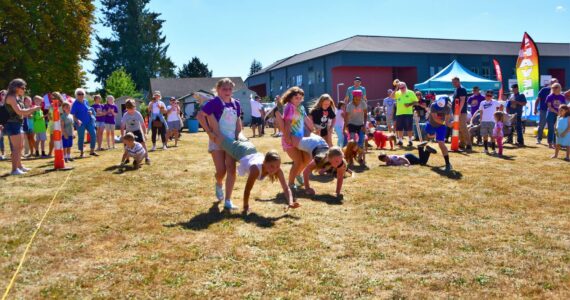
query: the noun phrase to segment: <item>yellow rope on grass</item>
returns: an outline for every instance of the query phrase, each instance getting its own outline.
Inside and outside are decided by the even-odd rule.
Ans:
[[[31,237],[20,260],[19,264],[12,277],[10,282],[7,287],[2,297],[2,300],[6,300],[9,293],[13,285],[18,274],[21,269],[26,257],[29,250],[46,217],[51,209],[56,198],[60,191],[67,182],[72,172],[71,170],[62,185],[58,189],[54,195],[48,207],[34,232]]]

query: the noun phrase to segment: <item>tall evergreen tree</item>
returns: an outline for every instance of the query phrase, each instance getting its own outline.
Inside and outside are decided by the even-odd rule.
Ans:
[[[167,55],[169,45],[165,45],[166,38],[162,35],[162,25],[164,20],[159,19],[160,14],[149,11],[146,7],[151,0],[101,0],[104,20],[100,20],[104,25],[112,29],[113,34],[110,38],[96,37],[98,44],[97,57],[94,61],[94,73],[96,80],[104,85],[106,80],[114,70],[124,66],[126,72],[130,74],[138,89],[149,90],[150,78],[161,77],[173,77],[175,65]]]
[[[251,62],[250,71],[249,76],[250,76],[260,71],[263,67],[261,63],[255,59]]]
[[[193,57],[189,63],[182,66],[182,68],[178,70],[178,77],[182,78],[199,77],[212,77],[212,71],[208,69],[208,64],[202,63],[198,57]]]
[[[5,88],[10,80],[19,77],[25,79],[31,92],[38,94],[53,90],[69,92],[82,85],[83,72],[80,64],[81,60],[89,58],[90,40],[95,7],[90,0],[67,1],[63,0],[52,1],[0,1],[0,71],[0,87]]]

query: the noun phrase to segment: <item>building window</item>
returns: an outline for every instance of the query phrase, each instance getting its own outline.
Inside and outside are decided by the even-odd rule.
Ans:
[[[435,74],[435,67],[431,66],[430,69],[430,76],[436,75]]]
[[[471,69],[470,69],[473,73],[478,74],[479,74],[479,68],[477,67],[471,67]]]
[[[481,75],[486,78],[490,78],[490,67],[486,66],[484,66],[480,69],[482,70]]]
[[[300,86],[302,86],[303,82],[303,77],[302,75],[298,75],[294,77],[295,79],[295,85]]]

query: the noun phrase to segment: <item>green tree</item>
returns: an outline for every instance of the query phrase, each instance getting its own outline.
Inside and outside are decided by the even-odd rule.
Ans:
[[[250,76],[260,71],[263,67],[261,63],[255,59],[251,62],[250,71],[249,76]]]
[[[93,73],[96,77],[96,81],[105,84],[105,80],[114,71],[120,67],[124,67],[127,73],[131,75],[138,89],[149,90],[150,78],[161,77],[174,77],[175,65],[167,55],[169,45],[165,45],[165,38],[162,33],[162,25],[164,20],[159,19],[160,14],[149,11],[146,7],[151,0],[101,0],[103,18],[102,23],[113,31],[111,38],[95,37],[98,43],[97,52],[97,57],[94,61],[94,68]]]
[[[143,95],[136,90],[136,85],[129,74],[121,67],[113,72],[105,81],[105,90],[108,95],[112,95],[117,98],[124,96],[129,96],[134,98],[138,98]]]
[[[178,78],[204,77],[212,77],[212,71],[208,69],[208,65],[201,62],[198,57],[193,57],[188,64],[183,64],[182,68],[178,70]]]
[[[9,81],[18,77],[25,79],[31,92],[38,94],[55,90],[69,92],[82,85],[82,72],[80,64],[81,60],[88,58],[95,7],[90,0],[17,1],[0,0],[0,87],[6,87]]]

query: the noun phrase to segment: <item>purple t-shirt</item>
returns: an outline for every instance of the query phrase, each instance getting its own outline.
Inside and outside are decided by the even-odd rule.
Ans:
[[[559,106],[566,103],[565,98],[562,94],[557,95],[551,94],[546,97],[546,101],[545,101],[548,108],[548,104],[550,103],[550,105],[557,113],[559,109]]]
[[[475,113],[479,108],[481,102],[485,100],[485,97],[482,95],[481,94],[477,95],[474,94],[468,98],[467,102],[470,106],[471,110],[471,114],[474,115]]]
[[[115,117],[112,113],[108,112],[104,117],[105,119],[105,123],[108,124],[115,124]],[[106,104],[103,108],[104,111],[108,111],[113,110],[116,114],[118,113],[118,109],[116,105],[112,104]]]
[[[209,115],[213,114],[217,121],[219,121],[222,115],[224,108],[227,107],[236,110],[238,118],[241,114],[241,109],[239,101],[234,99],[228,103],[223,102],[219,97],[215,97],[209,101],[202,107],[202,111],[206,114]]]
[[[95,103],[91,106],[96,113],[99,113],[99,111],[103,111],[104,110],[104,106],[100,104]],[[99,122],[105,122],[105,116],[96,116],[96,121]]]

